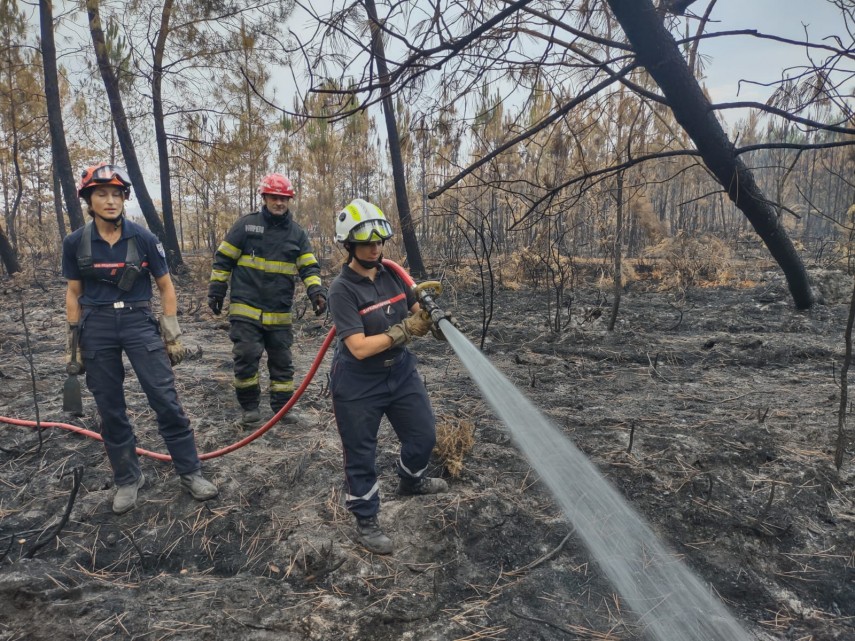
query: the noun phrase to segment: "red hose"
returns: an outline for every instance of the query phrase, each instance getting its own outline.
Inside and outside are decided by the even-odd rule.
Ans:
[[[291,399],[270,419],[263,425],[253,432],[242,439],[228,446],[199,456],[202,461],[225,455],[243,447],[260,437],[275,425],[294,405],[310,384],[335,336],[336,331],[334,325],[324,340],[303,381],[294,393]],[[101,435],[96,432],[68,423],[43,421],[39,422],[0,416],[0,423],[20,426],[48,428],[59,428],[97,440],[103,441]],[[404,280],[408,287],[414,287],[415,283],[408,273],[396,263],[387,259],[383,259],[383,264],[392,269]],[[171,456],[141,448],[136,448],[137,454],[161,461],[171,461]]]
[[[408,272],[402,267],[393,261],[384,258],[382,261],[383,265],[390,268],[398,274],[409,288],[413,288],[417,285]]]

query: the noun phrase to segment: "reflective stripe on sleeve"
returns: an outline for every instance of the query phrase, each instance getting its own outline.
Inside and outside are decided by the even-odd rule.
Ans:
[[[220,253],[236,261],[241,255],[241,250],[237,247],[225,241],[222,241],[217,250]]]
[[[211,274],[210,281],[213,282],[228,282],[231,272],[229,271],[218,270],[214,269]]]
[[[300,268],[304,267],[318,264],[316,257],[312,253],[308,253],[302,255],[298,257],[297,262],[297,266]]]

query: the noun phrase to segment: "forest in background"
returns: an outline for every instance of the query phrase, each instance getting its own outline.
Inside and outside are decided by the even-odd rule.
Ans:
[[[371,199],[400,221],[399,249],[419,272],[422,252],[432,266],[475,265],[478,276],[490,283],[497,261],[516,261],[540,273],[560,309],[573,283],[577,259],[601,261],[604,277],[624,286],[632,274],[620,261],[671,253],[678,282],[728,277],[727,258],[760,240],[708,165],[670,97],[657,86],[620,28],[620,1],[560,2],[521,0],[332,3],[327,14],[313,11],[294,24],[288,21],[298,7],[289,1],[39,2],[39,7],[3,0],[0,4],[0,130],[7,143],[0,151],[0,198],[5,210],[0,241],[5,271],[58,268],[59,239],[81,223],[60,186],[64,165],[53,151],[45,16],[55,39],[58,93],[70,172],[103,158],[160,175],[160,194],[135,183],[135,197],[151,229],[165,240],[177,270],[185,253],[210,254],[235,218],[260,206],[255,188],[261,176],[273,170],[290,175],[298,190],[293,209],[310,233],[320,259],[335,257],[332,213],[356,196]],[[775,39],[808,52],[813,65],[782,70],[765,103],[710,105],[717,120],[738,106],[746,116],[727,128],[734,155],[754,174],[763,202],[808,265],[847,267],[855,199],[852,95],[854,6],[845,0],[826,0],[840,12],[839,33],[807,33],[801,42],[762,32],[716,33],[716,2],[658,2],[657,18],[671,34],[687,67],[703,88],[705,39],[730,37],[737,48],[749,38]],[[399,153],[403,179],[395,180],[394,153]],[[680,264],[699,254],[690,269]],[[389,116],[397,143],[391,145]],[[404,202],[395,185],[403,182]]]

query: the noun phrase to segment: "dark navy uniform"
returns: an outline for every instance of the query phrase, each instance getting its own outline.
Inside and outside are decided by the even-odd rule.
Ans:
[[[359,333],[369,336],[381,334],[407,317],[417,300],[396,274],[380,265],[373,282],[345,265],[330,287],[329,307],[339,340],[333,357],[330,384],[335,418],[342,441],[347,488],[346,507],[360,519],[376,515],[380,507],[379,487],[375,467],[377,437],[382,415],[387,416],[401,443],[397,472],[402,479],[418,479],[424,475],[436,440],[434,415],[424,383],[416,368],[416,357],[405,347],[393,348],[362,360],[355,359],[343,339]]]
[[[152,408],[156,414],[159,431],[165,442],[177,473],[181,475],[191,474],[201,468],[192,430],[177,397],[172,370],[157,320],[150,309],[152,290],[151,274],[157,278],[169,273],[164,252],[156,237],[143,227],[125,219],[121,227],[121,237],[112,247],[102,239],[95,225],[90,223],[67,236],[63,242],[62,269],[64,278],[82,281],[83,293],[79,300],[83,310],[79,320],[81,353],[86,372],[86,382],[95,399],[101,419],[101,432],[117,486],[133,484],[140,476],[135,434],[127,416],[123,385],[125,374],[121,351],[127,355]],[[85,256],[79,251],[84,233],[90,234],[91,255]],[[130,285],[126,276],[127,270],[141,269],[139,276]],[[139,257],[135,262],[128,258],[135,254]]]
[[[231,323],[230,336],[233,343],[234,383],[239,404],[245,409],[258,408],[260,396],[258,366],[263,351],[267,350],[270,381],[270,399],[272,411],[277,412],[292,396],[294,389],[291,347],[293,342],[292,323],[292,308],[297,276],[301,279],[310,298],[318,294],[327,295],[320,278],[320,267],[313,253],[307,234],[288,211],[280,216],[274,216],[263,206],[261,211],[242,216],[230,230],[215,253],[208,295],[224,298],[231,282],[229,314]]]

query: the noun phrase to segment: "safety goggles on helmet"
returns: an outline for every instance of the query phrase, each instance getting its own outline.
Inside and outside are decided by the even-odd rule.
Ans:
[[[94,170],[90,179],[90,182],[98,184],[116,184],[118,181],[122,186],[129,187],[133,184],[125,169],[115,165],[102,165]]]
[[[81,198],[87,198],[87,194],[93,189],[100,186],[115,186],[120,188],[123,192],[126,199],[130,199],[130,194],[132,182],[125,169],[116,165],[111,165],[105,162],[87,168],[82,174],[81,179],[78,185],[77,195]]]
[[[391,226],[385,219],[376,219],[366,221],[358,224],[351,229],[348,236],[348,241],[356,243],[365,243],[377,240],[384,241],[392,237],[393,233]]]

